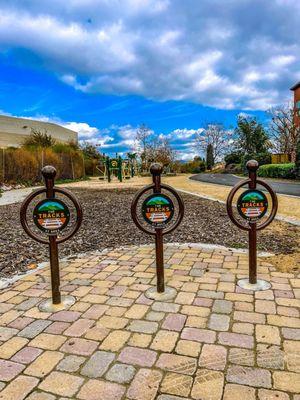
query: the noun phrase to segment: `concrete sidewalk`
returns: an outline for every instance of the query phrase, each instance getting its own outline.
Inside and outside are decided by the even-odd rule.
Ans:
[[[52,400],[56,399],[109,400],[177,400],[188,399],[209,400],[300,399],[300,321],[299,317],[300,295],[300,279],[293,274],[281,273],[260,258],[259,275],[272,283],[272,289],[262,292],[246,292],[235,285],[237,278],[247,276],[247,257],[246,253],[217,247],[196,245],[166,245],[165,252],[166,282],[177,290],[176,299],[166,302],[152,301],[143,296],[146,289],[155,284],[154,251],[152,246],[132,247],[79,256],[63,264],[61,288],[63,293],[75,296],[77,301],[70,309],[51,314],[40,312],[36,306],[44,299],[51,296],[48,269],[39,270],[14,283],[11,287],[0,292],[0,378],[0,400]]]

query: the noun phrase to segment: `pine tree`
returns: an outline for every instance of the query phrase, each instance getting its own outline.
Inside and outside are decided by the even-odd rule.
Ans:
[[[212,169],[214,165],[214,161],[213,146],[212,144],[208,144],[206,154],[206,166],[208,170],[212,170]]]

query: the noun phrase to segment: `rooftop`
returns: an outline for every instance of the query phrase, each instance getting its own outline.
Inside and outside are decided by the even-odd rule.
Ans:
[[[300,80],[299,82],[295,84],[295,85],[290,88],[290,90],[294,91],[300,87]]]

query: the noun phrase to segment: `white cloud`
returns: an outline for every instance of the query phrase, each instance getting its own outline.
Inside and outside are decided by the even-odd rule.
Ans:
[[[106,128],[102,129],[92,126],[85,122],[69,122],[63,121],[58,118],[49,117],[45,115],[21,116],[12,115],[0,109],[0,114],[46,122],[54,123],[77,132],[80,143],[87,142],[97,146],[100,152],[112,155],[116,153],[125,156],[127,152],[138,151],[138,145],[135,139],[138,128],[138,126],[133,126],[129,124],[125,125],[112,125]],[[176,129],[166,134],[158,133],[150,130],[152,134],[156,135],[160,139],[167,139],[170,145],[177,153],[177,158],[181,160],[192,160],[195,156],[204,155],[199,153],[195,146],[195,136],[205,130],[201,127],[194,129],[190,129],[184,128]]]
[[[95,127],[91,127],[90,125],[86,123],[69,122],[63,125],[63,126],[68,129],[70,129],[76,132],[78,132],[79,139],[91,138],[97,136],[95,135],[99,134],[99,130]]]
[[[57,124],[66,128],[74,131],[78,133],[79,142],[87,141],[93,144],[97,144],[101,146],[107,145],[110,142],[114,141],[114,139],[109,133],[111,132],[110,129],[105,129],[101,130],[95,127],[91,126],[87,123],[83,122],[67,122],[63,121],[58,118],[49,117],[44,115],[24,116],[18,116],[9,114],[4,112],[5,111],[0,110],[0,114],[13,116],[15,117],[34,120],[53,123]]]
[[[171,134],[170,135],[171,137],[184,140],[191,138],[193,135],[194,137],[196,133],[200,133],[205,129],[201,128],[197,129],[192,129],[182,128],[184,129],[179,129],[173,130]]]
[[[27,49],[36,56],[36,60],[58,76],[62,81],[80,91],[88,92],[107,93],[118,95],[134,94],[157,100],[185,100],[226,109],[238,108],[247,109],[264,109],[284,101],[289,95],[289,87],[300,78],[299,61],[300,48],[299,33],[300,5],[292,0],[263,1],[259,0],[232,0],[226,3],[222,0],[183,1],[179,0],[72,0],[66,2],[55,0],[49,2],[11,0],[0,4],[0,48],[4,51],[11,49]]]

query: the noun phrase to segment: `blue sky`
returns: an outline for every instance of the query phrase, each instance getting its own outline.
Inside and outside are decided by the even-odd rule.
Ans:
[[[289,87],[300,79],[299,51],[300,21],[300,2],[293,0],[170,0],[56,0],[47,1],[25,0],[21,2],[16,0],[0,1],[0,107],[1,113],[57,122],[78,131],[81,139],[101,144],[105,153],[126,152],[135,148],[134,137],[137,126],[144,122],[158,135],[166,135],[182,159],[189,159],[197,153],[194,144],[195,132],[210,122],[221,122],[228,128],[234,127],[239,112],[246,112],[266,121],[265,111],[290,99]]]

